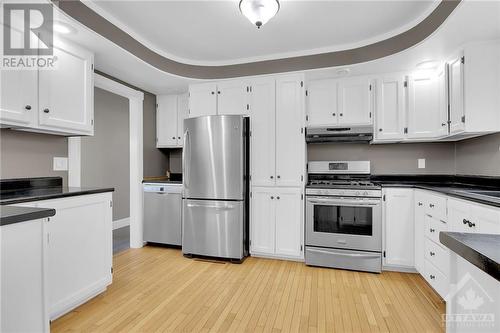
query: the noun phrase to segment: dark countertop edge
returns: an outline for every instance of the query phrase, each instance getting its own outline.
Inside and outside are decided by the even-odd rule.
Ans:
[[[413,188],[425,190],[432,191],[454,197],[487,205],[496,207],[500,207],[500,201],[490,200],[484,197],[480,198],[474,195],[469,195],[466,193],[458,193],[443,189],[444,188],[453,186],[453,184],[441,184],[442,189],[436,184],[417,184],[406,182],[402,182],[400,183],[396,182],[392,182],[374,181],[384,187],[407,188]]]
[[[461,257],[486,273],[494,278],[498,281],[500,281],[500,264],[486,255],[480,252],[466,244],[465,244],[455,237],[453,236],[461,233],[447,232],[440,232],[439,237],[440,242],[452,251]],[[471,234],[467,237],[484,236],[484,234]]]
[[[2,212],[0,220],[0,226],[3,226],[28,221],[41,219],[53,216],[56,214],[56,210],[51,208],[43,208],[21,207],[15,207],[5,206],[1,208]],[[6,209],[10,214],[3,216]]]
[[[182,181],[164,180],[143,180],[142,183],[145,184],[157,184],[155,183],[162,184],[167,184],[182,185]]]
[[[0,205],[8,205],[28,202],[37,201],[47,200],[61,198],[77,196],[95,194],[103,193],[108,192],[114,192],[114,188],[100,188],[98,189],[91,189],[72,192],[51,194],[36,196],[19,198],[0,200]]]

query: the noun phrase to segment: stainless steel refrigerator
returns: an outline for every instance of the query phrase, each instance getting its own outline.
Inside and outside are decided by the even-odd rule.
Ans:
[[[248,118],[237,115],[216,115],[185,119],[184,124],[183,177],[183,205],[182,252],[188,256],[197,255],[232,259],[238,261],[248,255],[249,180],[249,129]]]

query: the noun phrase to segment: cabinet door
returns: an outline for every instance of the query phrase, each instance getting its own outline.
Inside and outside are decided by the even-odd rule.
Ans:
[[[275,204],[276,198],[273,187],[267,188],[252,187],[251,206],[251,221],[250,225],[251,239],[251,243],[250,250],[251,254],[259,253],[262,254],[275,254]]]
[[[414,213],[413,208],[414,204],[413,195],[413,190],[409,189],[384,189],[385,200],[384,205],[385,231],[385,265],[414,268]]]
[[[93,55],[82,48],[64,43],[60,44],[54,46],[54,54],[57,58],[56,70],[43,70],[39,71],[39,123],[41,128],[72,133],[93,133]]]
[[[215,115],[217,112],[217,87],[215,83],[208,83],[204,84],[191,85],[189,88],[189,117],[196,117],[206,115]]]
[[[463,57],[460,55],[448,62],[447,66],[448,68],[448,81],[449,101],[450,123],[450,134],[458,133],[465,130],[464,96],[464,87],[463,76],[464,70],[462,61]]]
[[[459,200],[451,198],[447,199],[448,221],[452,232],[458,232],[468,232],[466,233],[474,232],[476,228],[471,223],[470,227],[468,222],[472,221],[471,220],[471,211],[472,205],[464,201]]]
[[[376,119],[375,138],[378,140],[398,140],[404,138],[405,117],[404,88],[405,77],[401,75],[396,75],[394,76],[386,76],[377,80],[377,102]]]
[[[316,81],[312,81],[308,83],[307,111],[308,117],[308,126],[317,126],[336,125],[338,121],[337,102],[337,80],[318,80]]]
[[[301,186],[303,181],[303,177],[305,166],[305,142],[303,130],[304,128],[304,100],[303,77],[300,75],[290,75],[277,78],[276,83],[276,184],[279,186]]]
[[[424,204],[425,200],[425,194],[418,190],[415,190],[414,207],[414,235],[415,233],[414,249],[415,267],[421,274],[424,270],[424,250],[425,252],[424,243],[425,216]]]
[[[188,94],[183,94],[178,96],[177,103],[177,146],[181,147],[183,146],[184,124],[184,119],[188,118],[189,106],[189,101]]]
[[[352,125],[368,125],[372,124],[371,114],[372,116],[372,83],[370,79],[366,78],[354,78],[352,79],[340,80],[338,86],[338,100],[339,124]]]
[[[157,124],[156,123],[157,131],[157,147],[173,147],[177,146],[177,124],[178,126],[177,118],[178,114],[177,110],[178,106],[178,100],[177,95],[158,95]]]
[[[471,217],[471,221],[472,225],[476,227],[478,232],[484,234],[500,234],[500,209],[496,208],[483,206],[478,204],[474,203],[472,208]]]
[[[303,202],[301,198],[301,189],[276,189],[276,233],[275,237],[276,241],[276,254],[289,257],[299,258],[303,257],[302,253],[303,245],[302,237],[303,223]]]
[[[37,70],[17,69],[11,70],[0,70],[0,123],[4,124],[25,126],[32,125],[37,117],[38,107],[37,103],[38,75]],[[20,30],[11,27],[11,44],[23,45],[24,41],[24,33]],[[11,25],[16,26],[22,23],[13,18]],[[31,43],[37,43],[35,36]]]
[[[441,128],[440,117],[439,94],[437,79],[434,75],[428,75],[419,77],[413,76],[408,77],[408,138],[433,138],[439,136]]]
[[[275,82],[274,78],[263,78],[252,81],[252,90],[251,103],[252,107],[250,123],[251,131],[250,159],[251,161],[251,183],[255,186],[271,186],[275,184],[275,163],[276,159],[275,150],[275,139],[276,95]]]
[[[36,117],[38,108],[37,103],[37,70],[2,70],[0,73],[0,123],[4,124],[25,126],[32,125]]]
[[[0,293],[0,332],[49,332],[49,322],[46,298],[47,240],[47,222],[43,220],[35,220],[1,226],[0,233],[1,254],[0,259],[1,288]]]
[[[232,80],[230,81],[223,81],[218,83],[217,86],[218,90],[217,91],[217,113],[222,115],[227,114],[235,114],[244,115],[249,113],[249,86],[246,81],[238,80]]]
[[[443,137],[449,134],[449,127],[448,100],[448,92],[447,75],[447,71],[446,66],[442,66],[444,67],[438,72],[437,77],[438,101],[438,119],[437,123],[439,126],[435,133],[437,137]]]
[[[67,312],[77,305],[94,296],[96,291],[104,288],[111,283],[112,251],[112,222],[111,193],[95,195],[87,195],[40,202],[39,207],[56,209],[57,213],[50,221],[48,225],[50,240],[48,247],[48,294],[50,313],[50,318],[54,319]]]

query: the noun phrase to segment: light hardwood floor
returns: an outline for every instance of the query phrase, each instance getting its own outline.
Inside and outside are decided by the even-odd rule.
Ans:
[[[248,258],[242,265],[199,261],[184,258],[179,250],[155,247],[147,247],[140,249],[129,249],[114,256],[114,282],[106,292],[50,324],[52,332],[139,332],[172,331],[199,332],[209,331],[238,332],[380,332],[442,332],[441,315],[444,311],[444,303],[418,274],[407,274],[391,272],[375,274],[311,267],[295,262],[255,258]]]

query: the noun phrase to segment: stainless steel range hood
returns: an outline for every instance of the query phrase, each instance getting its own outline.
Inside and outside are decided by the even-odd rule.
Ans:
[[[362,126],[358,127],[311,127],[306,129],[306,143],[320,143],[343,142],[347,143],[351,142],[366,143],[370,142],[373,138],[373,126]]]

